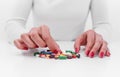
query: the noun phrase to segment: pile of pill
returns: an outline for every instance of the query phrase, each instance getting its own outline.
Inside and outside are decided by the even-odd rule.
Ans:
[[[80,54],[77,53],[70,50],[66,50],[64,54],[62,52],[58,54],[56,54],[49,50],[42,50],[44,51],[36,52],[35,51],[34,56],[42,58],[53,59],[57,59],[64,60],[69,59],[80,58]]]

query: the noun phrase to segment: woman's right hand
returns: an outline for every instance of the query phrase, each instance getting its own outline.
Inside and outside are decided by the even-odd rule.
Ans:
[[[14,40],[14,43],[17,48],[22,50],[35,49],[33,48],[43,47],[41,48],[47,47],[52,51],[56,53],[61,52],[61,48],[60,50],[59,46],[51,36],[50,33],[49,28],[47,26],[43,25],[44,26],[36,27],[32,28],[30,31],[30,32],[22,34],[21,33],[21,37],[18,39]]]

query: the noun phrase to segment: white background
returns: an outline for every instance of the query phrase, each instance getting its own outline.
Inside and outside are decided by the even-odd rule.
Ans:
[[[119,45],[120,39],[120,0],[108,0],[108,5],[110,22],[112,26],[113,30],[112,29],[113,34],[113,38],[112,41],[115,42],[110,44],[111,52],[112,54],[110,58],[99,59],[98,57],[94,58],[95,59],[90,59],[86,57],[85,56],[82,52],[81,57],[81,59],[77,60],[59,61],[51,60],[47,60],[35,58],[31,56],[28,54],[21,54],[21,52],[15,48],[7,44],[6,39],[4,28],[4,23],[6,19],[10,17],[10,13],[12,12],[13,6],[16,0],[0,0],[0,77],[40,77],[62,77],[102,77],[120,77],[120,72],[119,74],[120,68],[120,60],[119,62],[120,56],[119,57],[120,52],[120,48],[119,50],[120,43]],[[68,48],[73,49],[72,46],[73,46],[73,42],[60,42],[61,48],[64,49],[64,50]],[[89,16],[87,23],[87,25],[91,24],[91,21]],[[27,25],[31,25],[31,16],[30,18]]]

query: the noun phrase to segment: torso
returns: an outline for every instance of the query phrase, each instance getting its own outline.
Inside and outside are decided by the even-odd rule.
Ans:
[[[85,26],[85,22],[89,11],[90,4],[90,0],[34,0],[33,12],[34,20],[34,25],[39,26],[42,24],[46,24],[50,29],[51,31],[51,35],[52,35],[54,39],[59,40],[74,40],[77,36],[83,32]]]

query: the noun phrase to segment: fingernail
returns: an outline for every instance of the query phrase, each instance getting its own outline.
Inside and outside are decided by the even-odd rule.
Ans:
[[[24,50],[28,50],[27,46],[26,48],[25,46]]]
[[[88,49],[86,52],[86,56],[88,56],[90,51]]]
[[[100,54],[100,58],[103,58],[104,56],[104,52],[101,52]]]
[[[107,56],[109,57],[111,55],[110,52],[107,52]]]
[[[62,50],[58,50],[61,55],[63,53]]]
[[[53,53],[57,54],[59,52],[56,50],[54,50]]]
[[[78,48],[75,48],[75,52],[78,53]]]
[[[62,51],[60,51],[60,54],[62,54]]]
[[[60,50],[56,50],[59,52],[56,54],[62,54],[62,51]]]
[[[95,57],[94,56],[94,52],[91,52],[90,55],[91,58]]]
[[[36,48],[39,48],[39,46],[36,46]]]

